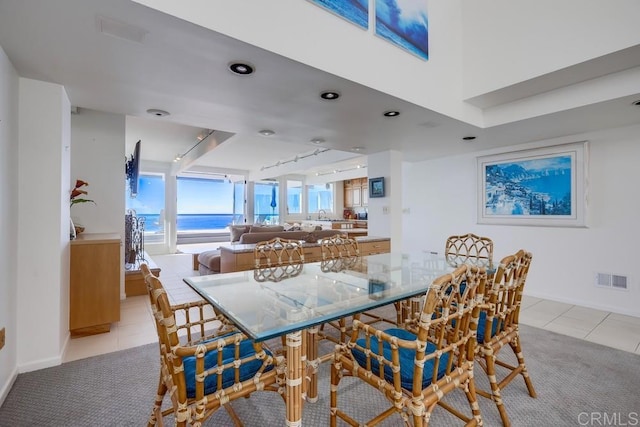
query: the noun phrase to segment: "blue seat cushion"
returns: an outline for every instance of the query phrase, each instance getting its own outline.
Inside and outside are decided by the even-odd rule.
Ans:
[[[187,396],[189,398],[195,397],[196,379],[195,381],[196,361],[196,356],[190,356],[183,359]],[[262,365],[262,360],[255,359],[247,363],[243,363],[240,367],[240,381],[244,381],[253,377]],[[240,343],[240,358],[248,357],[255,354],[255,351],[251,340],[245,340]],[[205,380],[205,394],[210,394],[217,391],[217,374],[209,374]],[[217,366],[218,350],[214,350],[207,353],[204,358],[205,369],[210,369]],[[232,367],[224,370],[223,375],[222,387],[226,388],[234,384],[235,376],[235,371]],[[222,348],[223,356],[223,363],[228,363],[233,362],[235,353],[235,345],[229,345]],[[265,370],[265,372],[272,370],[274,366],[268,366]],[[223,337],[220,337],[206,342],[214,341]],[[269,351],[265,349],[266,354],[271,355]]]
[[[410,349],[406,349],[400,348],[400,371],[402,387],[409,390],[413,389],[413,382],[415,351]],[[433,370],[435,359],[431,359],[425,362],[423,373],[422,384],[423,389],[432,382]],[[416,340],[416,336],[405,329],[393,328],[383,331],[388,334],[404,340],[412,341]],[[362,367],[366,367],[366,355],[360,350],[354,347],[351,352],[358,364]],[[441,378],[445,374],[449,356],[446,352],[441,358],[438,367],[438,372],[437,379]],[[386,359],[391,360],[391,348],[389,343],[385,341],[383,344],[383,354]],[[387,381],[392,383],[393,379],[393,375],[390,367],[385,365],[384,372],[384,376]],[[375,374],[379,374],[379,364],[376,358],[371,358],[371,364],[372,370]],[[371,351],[376,354],[378,353],[378,340],[371,336]],[[436,346],[428,341],[427,345],[426,354],[432,353],[436,350]],[[356,341],[358,346],[365,347],[365,337]]]
[[[481,344],[484,343],[485,335],[486,312],[481,311],[479,317],[478,325],[477,330],[477,342]],[[496,335],[498,327],[498,323],[499,319],[494,318],[492,324],[491,331],[491,335],[489,339]]]

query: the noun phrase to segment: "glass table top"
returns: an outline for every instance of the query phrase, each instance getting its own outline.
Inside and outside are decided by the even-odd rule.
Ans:
[[[445,262],[429,253],[410,254],[388,253],[352,259],[302,264],[302,268],[267,274],[253,270],[184,278],[186,283],[223,313],[251,338],[261,341],[371,309],[425,293],[434,279],[452,270]]]

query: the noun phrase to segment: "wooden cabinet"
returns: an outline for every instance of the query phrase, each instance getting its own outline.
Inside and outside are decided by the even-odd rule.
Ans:
[[[110,324],[120,320],[120,270],[122,266],[120,260],[120,250],[121,242],[119,234],[80,234],[76,240],[71,241],[70,268],[70,308],[69,327],[72,336],[83,336],[110,331]]]
[[[346,208],[362,207],[368,205],[368,178],[355,178],[357,179],[345,180],[344,183],[344,204]]]
[[[390,252],[390,241],[388,238],[387,240],[377,241],[363,242],[359,242],[359,247],[360,255],[363,256],[385,253]]]
[[[255,261],[253,251],[247,252],[238,252],[228,247],[221,247],[221,273],[230,272],[251,270],[255,268]],[[322,260],[322,253],[319,245],[309,246],[303,245],[303,253],[305,263],[312,262],[317,262]]]
[[[251,270],[255,268],[254,253],[252,247],[255,245],[232,245],[224,245],[220,248],[221,264],[221,273]],[[359,249],[362,256],[384,253],[390,252],[390,238],[370,238],[362,237],[363,233],[358,230],[350,229],[346,233],[353,232],[358,241]],[[322,260],[322,251],[319,244],[303,244],[304,263],[314,262],[318,262]]]

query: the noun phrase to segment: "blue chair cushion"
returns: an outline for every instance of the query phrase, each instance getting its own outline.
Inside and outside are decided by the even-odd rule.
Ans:
[[[196,382],[195,378],[196,364],[196,356],[190,356],[183,359],[187,396],[189,398],[195,397]],[[244,381],[253,377],[262,365],[262,361],[257,359],[246,363],[242,363],[240,370],[240,381]],[[243,358],[256,354],[251,340],[245,340],[240,343],[240,357]],[[205,394],[211,394],[217,390],[217,374],[209,374],[205,380]],[[205,370],[217,366],[218,350],[214,350],[207,353],[204,358],[205,362]],[[235,370],[232,368],[224,370],[223,375],[222,387],[226,388],[234,384],[235,376]],[[229,363],[234,360],[235,348],[234,344],[223,348],[223,363]],[[265,370],[265,372],[272,370],[274,366],[268,366]],[[219,337],[205,342],[212,342],[223,337]],[[265,349],[266,354],[271,355],[269,351]]]
[[[481,311],[479,317],[478,325],[477,330],[477,342],[481,344],[484,343],[485,335],[486,312]],[[492,323],[491,334],[489,339],[496,335],[498,327],[498,319],[494,318]]]
[[[415,354],[414,350],[400,348],[400,371],[402,387],[409,390],[413,389],[413,379]],[[435,359],[431,359],[426,362],[424,366],[422,382],[422,389],[426,387],[432,382],[433,368]],[[397,328],[393,328],[383,331],[388,334],[404,340],[413,341],[417,338],[415,335],[406,330]],[[358,364],[362,367],[366,367],[366,355],[360,350],[354,347],[351,352]],[[439,379],[445,374],[449,356],[449,354],[443,354],[440,360],[437,378]],[[383,354],[386,359],[391,360],[391,348],[389,342],[383,342]],[[393,380],[393,375],[390,367],[385,366],[384,371],[384,377],[390,384]],[[373,337],[370,339],[371,345],[371,351],[376,354],[378,353],[378,340]],[[377,374],[379,373],[379,364],[377,360],[372,358],[371,363],[372,371]],[[428,342],[427,345],[426,354],[433,353],[436,349],[435,345]],[[365,347],[365,338],[361,338],[355,342],[360,346]]]

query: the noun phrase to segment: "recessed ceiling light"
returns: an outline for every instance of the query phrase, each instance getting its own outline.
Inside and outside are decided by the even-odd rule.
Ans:
[[[311,139],[311,141],[314,144],[320,144],[325,142],[325,139],[324,139],[320,137],[318,137]]]
[[[363,147],[355,146],[357,147],[352,147],[351,150],[356,152],[363,151],[364,149],[364,147]]]
[[[474,136],[466,136],[462,138],[462,140],[467,141],[472,141],[476,139],[476,137]]]
[[[149,114],[159,117],[162,117],[170,115],[170,113],[166,111],[158,109],[148,109],[146,112]]]
[[[229,64],[229,70],[235,74],[240,75],[248,75],[253,73],[255,68],[251,64],[243,62],[233,62]]]
[[[396,111],[387,111],[382,114],[386,117],[396,117],[400,115],[400,112]]]
[[[321,98],[327,100],[335,100],[339,98],[340,96],[340,94],[338,92],[334,91],[324,91],[326,92],[322,92],[320,95]]]
[[[276,133],[272,130],[268,129],[264,129],[259,131],[259,134],[263,136],[271,136],[275,134]]]

